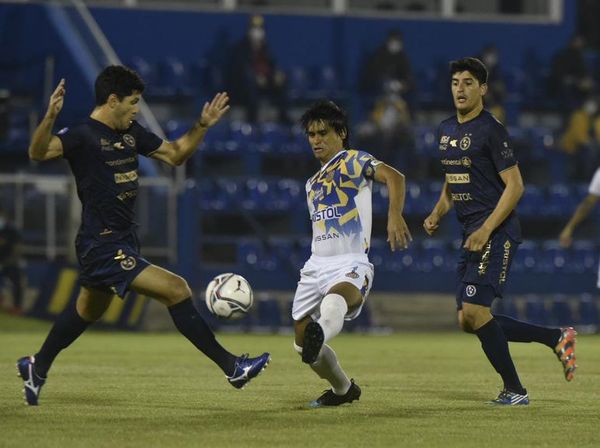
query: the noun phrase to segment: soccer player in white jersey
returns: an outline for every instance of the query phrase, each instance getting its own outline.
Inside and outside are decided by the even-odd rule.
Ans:
[[[332,388],[310,403],[311,407],[336,406],[359,399],[362,390],[346,374],[339,365],[335,353],[327,343],[341,331],[345,320],[352,320],[359,315],[373,282],[374,270],[368,258],[372,219],[372,181],[385,184],[389,192],[389,205],[387,229],[387,238],[392,251],[406,248],[412,238],[402,214],[405,196],[405,178],[401,173],[365,152],[348,148],[349,133],[346,113],[330,100],[315,104],[303,114],[301,122],[315,156],[321,164],[320,170],[306,182],[306,189],[308,206],[313,232],[311,249],[312,255],[301,270],[292,310],[295,328],[295,349],[318,376],[329,382]]]
[[[560,234],[559,239],[561,246],[567,248],[571,246],[572,242],[572,236],[575,229],[590,213],[600,199],[600,168],[598,168],[593,177],[588,189],[588,194],[581,202],[576,209],[574,213]],[[599,269],[597,286],[600,288],[600,267]]]

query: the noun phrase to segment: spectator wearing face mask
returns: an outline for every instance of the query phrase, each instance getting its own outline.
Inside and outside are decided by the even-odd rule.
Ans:
[[[269,48],[264,25],[264,18],[259,15],[251,16],[246,35],[234,46],[227,70],[227,89],[231,94],[232,104],[242,106],[245,110],[247,120],[254,123],[258,120],[258,112],[262,102],[266,102],[277,109],[280,121],[288,122],[286,103],[286,78],[284,73],[278,68]]]
[[[582,181],[587,178],[590,178],[594,171],[600,164],[600,118],[599,101],[597,97],[588,97],[583,103],[581,107],[573,111],[568,119],[566,127],[559,140],[559,148],[570,156],[568,167],[570,180]]]
[[[380,47],[376,48],[372,54],[367,57],[367,61],[363,68],[360,84],[362,93],[373,95],[378,95],[384,92],[387,85],[391,82],[397,82],[399,86],[399,92],[405,98],[414,88],[414,81],[410,62],[407,54],[404,48],[404,43],[401,31],[393,30],[388,35],[385,41]]]

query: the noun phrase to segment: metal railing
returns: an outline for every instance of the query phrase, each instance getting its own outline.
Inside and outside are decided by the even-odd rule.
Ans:
[[[21,173],[19,174],[0,174],[0,201],[22,234],[23,252],[26,256],[46,257],[50,261],[60,257],[73,258],[74,240],[80,221],[80,207],[72,177],[61,175],[34,175]],[[136,218],[139,225],[138,234],[142,243],[143,255],[162,257],[175,264],[177,257],[177,190],[173,180],[163,177],[139,178],[139,187],[137,203]]]

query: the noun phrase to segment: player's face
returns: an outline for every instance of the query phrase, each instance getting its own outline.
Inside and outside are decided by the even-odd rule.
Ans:
[[[309,124],[307,131],[308,140],[315,156],[323,165],[334,157],[339,151],[343,149],[343,137],[338,134],[331,126],[321,121],[317,121]]]
[[[128,129],[131,125],[131,123],[139,111],[139,102],[141,98],[140,92],[134,91],[131,95],[124,97],[121,101],[117,100],[113,109],[113,114],[116,130],[123,130]]]
[[[478,80],[468,71],[454,73],[452,77],[451,89],[455,107],[460,114],[464,115],[470,112],[482,104],[482,98],[487,90],[487,84],[480,84]]]

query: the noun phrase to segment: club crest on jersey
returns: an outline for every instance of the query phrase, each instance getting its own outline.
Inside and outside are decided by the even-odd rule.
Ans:
[[[460,145],[461,150],[468,150],[471,144],[471,140],[469,136],[464,136],[460,141],[459,145]]]
[[[128,146],[133,147],[135,146],[135,139],[132,135],[128,134],[124,134],[122,137],[123,140]]]
[[[345,274],[345,276],[353,279],[357,279],[359,276],[359,275],[356,271],[358,267],[359,266],[354,266],[351,271]]]
[[[121,268],[126,271],[131,271],[137,264],[137,262],[135,258],[134,258],[130,255],[128,256],[123,253],[123,249],[118,249],[117,254],[114,258],[115,260],[120,261]]]
[[[467,297],[474,297],[477,292],[477,290],[475,286],[470,284],[466,286],[466,290],[465,290]]]

